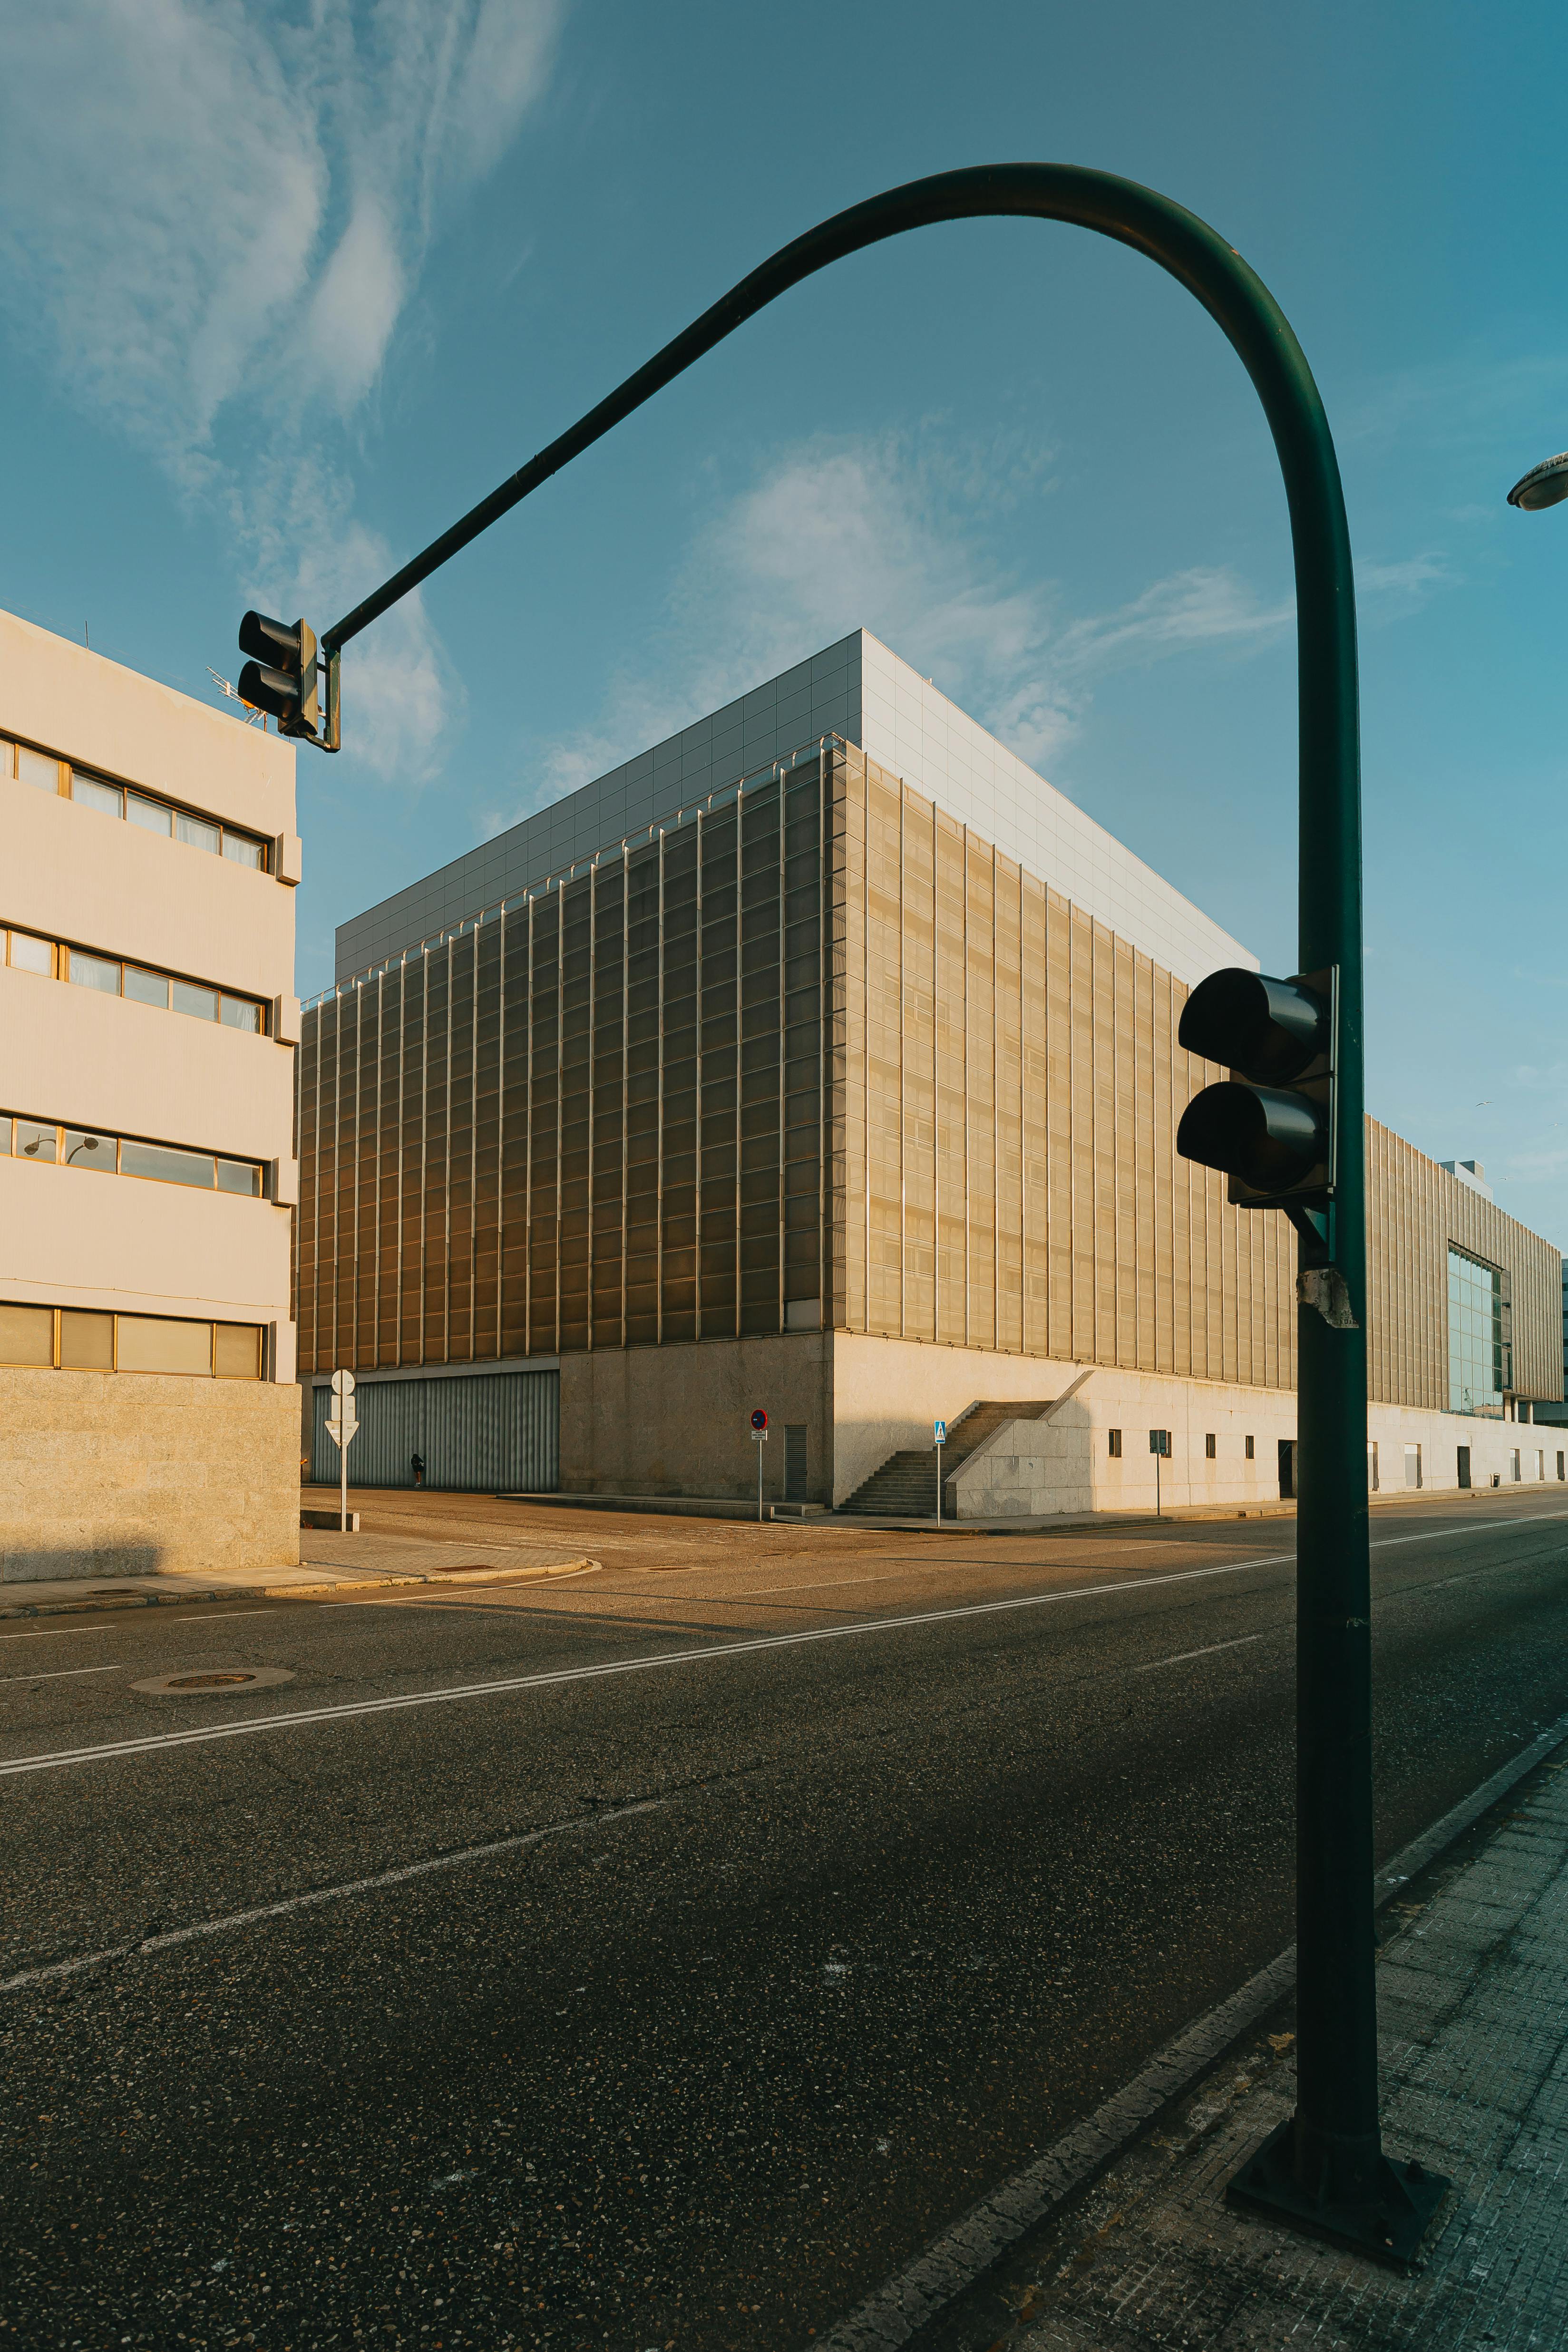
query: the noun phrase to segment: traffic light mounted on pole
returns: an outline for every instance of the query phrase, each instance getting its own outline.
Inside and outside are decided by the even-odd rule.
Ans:
[[[239,650],[251,656],[240,673],[237,690],[241,700],[278,719],[279,733],[310,742],[325,751],[336,751],[340,747],[339,658],[334,649],[326,656],[326,722],[323,728],[321,706],[321,668],[316,635],[302,618],[289,625],[251,610],[245,614],[238,631]]]
[[[1189,1102],[1177,1129],[1177,1153],[1226,1174],[1233,1205],[1285,1210],[1309,1246],[1324,1239],[1305,1211],[1326,1211],[1333,1201],[1336,1179],[1338,975],[1334,968],[1282,980],[1232,967],[1213,973],[1196,987],[1184,1008],[1177,1034],[1183,1048],[1231,1069],[1230,1079],[1204,1088]]]

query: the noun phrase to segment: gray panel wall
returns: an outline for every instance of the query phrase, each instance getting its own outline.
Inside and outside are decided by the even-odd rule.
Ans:
[[[355,1398],[360,1427],[349,1448],[349,1486],[355,1487],[413,1487],[412,1455],[418,1452],[426,1464],[424,1484],[436,1490],[501,1493],[555,1491],[559,1484],[560,1375],[554,1371],[484,1374],[427,1380],[361,1381]],[[313,1388],[312,1481],[335,1486],[340,1482],[339,1451],[325,1431],[332,1391],[324,1384]]]

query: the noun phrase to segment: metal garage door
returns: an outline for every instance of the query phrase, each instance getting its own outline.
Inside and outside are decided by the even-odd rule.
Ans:
[[[488,1492],[552,1491],[559,1486],[559,1371],[543,1370],[405,1380],[363,1380],[354,1394],[360,1427],[348,1450],[350,1486],[412,1487],[412,1456],[417,1452],[425,1462],[425,1484],[434,1489]],[[325,1432],[332,1391],[323,1383],[313,1390],[312,1478],[318,1484],[337,1486],[340,1475],[338,1451]]]

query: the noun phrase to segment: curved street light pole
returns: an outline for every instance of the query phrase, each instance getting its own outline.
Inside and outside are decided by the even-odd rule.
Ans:
[[[1300,763],[1299,968],[1337,971],[1339,1027],[1334,1200],[1328,1214],[1327,1259],[1344,1279],[1350,1315],[1299,1307],[1298,1719],[1298,2105],[1295,2115],[1230,2184],[1234,2200],[1382,2258],[1409,2262],[1447,2184],[1383,2156],[1379,2133],[1373,1958],[1369,1548],[1367,1501],[1362,890],[1357,661],[1352,567],[1336,454],[1315,383],[1292,330],[1263,282],[1223,237],[1191,212],[1137,183],[1083,167],[1022,162],[942,173],[890,191],[840,213],[780,250],[321,637],[334,723],[341,648],[436,569],[777,297],[834,261],[913,228],[965,218],[1028,216],[1090,228],[1142,253],[1184,285],[1212,315],[1247,367],[1273,435],[1289,502],[1297,592]]]

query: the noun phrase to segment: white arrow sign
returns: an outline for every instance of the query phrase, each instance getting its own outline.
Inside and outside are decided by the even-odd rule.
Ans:
[[[329,1418],[326,1423],[327,1433],[334,1444],[342,1446],[352,1441],[359,1426],[358,1419],[351,1413],[345,1419]]]

